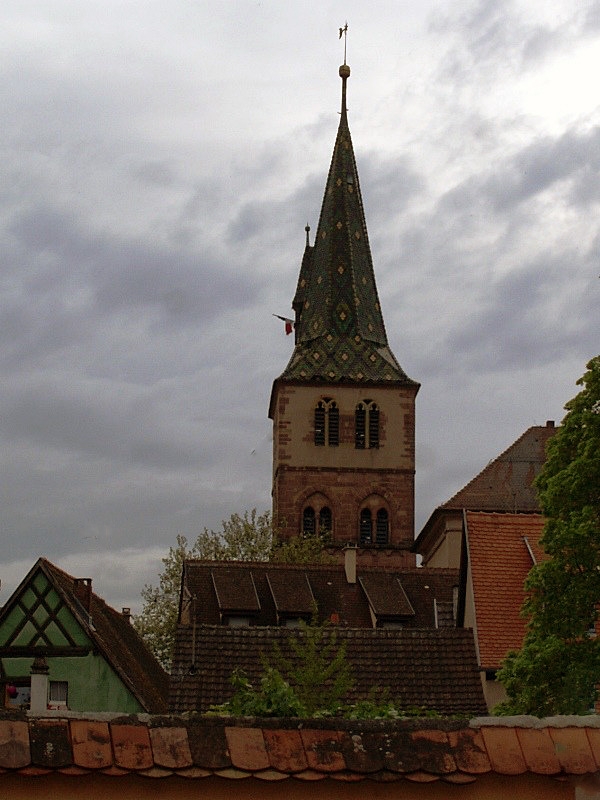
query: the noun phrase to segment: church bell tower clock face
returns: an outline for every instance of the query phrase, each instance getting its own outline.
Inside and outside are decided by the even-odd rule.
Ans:
[[[318,534],[334,549],[350,544],[359,548],[360,557],[376,562],[385,556],[393,566],[412,566],[415,558],[408,552],[414,537],[414,464],[415,398],[420,385],[405,374],[389,347],[375,279],[355,157],[347,119],[346,92],[350,69],[345,63],[340,68],[342,99],[340,121],[323,199],[319,222],[312,244],[308,225],[296,292],[293,299],[295,345],[289,363],[273,385],[269,414],[273,422],[273,519],[280,538]]]

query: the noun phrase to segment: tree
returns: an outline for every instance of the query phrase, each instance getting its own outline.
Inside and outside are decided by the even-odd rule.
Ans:
[[[496,710],[501,713],[528,713],[538,715],[581,713],[588,712],[597,699],[600,683],[600,639],[597,635],[599,624],[600,582],[600,355],[587,363],[587,371],[577,383],[585,387],[565,406],[567,413],[559,430],[549,442],[546,462],[536,482],[542,510],[547,520],[541,542],[550,559],[533,567],[526,581],[527,596],[523,608],[524,614],[530,618],[522,650],[509,654],[498,676],[506,688],[509,699]]]
[[[176,541],[162,560],[165,569],[160,573],[158,586],[146,584],[141,593],[143,604],[142,612],[133,618],[133,624],[161,664],[168,670],[171,662],[177,624],[180,588],[184,560],[191,558],[214,560],[263,561],[272,560],[289,563],[323,562],[328,559],[324,551],[324,541],[317,536],[298,537],[287,542],[279,543],[273,530],[269,511],[259,514],[255,509],[242,515],[235,513],[227,520],[221,521],[222,529],[217,532],[205,528],[190,546],[186,537],[178,535]]]
[[[259,515],[256,509],[242,515],[234,514],[227,520],[222,520],[222,531],[216,532],[205,528],[190,546],[185,536],[178,535],[175,546],[170,547],[168,553],[162,560],[165,569],[160,573],[158,587],[147,583],[141,592],[143,603],[142,613],[134,617],[133,624],[161,664],[168,670],[170,666],[176,630],[183,563],[185,559],[194,558],[220,560],[264,561],[269,559],[273,545],[273,533],[269,511]]]
[[[310,626],[304,622],[298,635],[290,635],[288,643],[290,648],[289,655],[284,655],[278,645],[274,647],[272,659],[263,658],[264,673],[261,678],[259,687],[255,688],[241,671],[234,671],[232,681],[235,691],[233,697],[225,703],[212,709],[216,713],[240,716],[311,717],[324,714],[331,715],[341,710],[343,699],[353,686],[351,666],[347,660],[345,642],[338,646],[336,631],[324,625],[317,625],[316,613]]]

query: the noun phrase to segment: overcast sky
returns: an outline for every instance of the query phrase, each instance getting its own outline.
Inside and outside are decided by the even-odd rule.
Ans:
[[[271,382],[286,366],[293,344],[273,314],[289,315],[308,222],[315,231],[339,117],[343,48],[336,31],[348,20],[348,108],[379,292],[391,348],[408,375],[422,384],[417,400],[417,533],[435,506],[445,501],[530,426],[560,419],[588,360],[599,352],[600,230],[600,2],[596,0],[331,0],[220,0],[36,0],[4,0],[0,14],[0,411],[0,604],[41,554],[78,576],[93,577],[95,590],[112,604],[137,606],[143,582],[156,582],[161,558],[180,532],[192,539],[235,511],[270,508],[271,429],[267,414]]]

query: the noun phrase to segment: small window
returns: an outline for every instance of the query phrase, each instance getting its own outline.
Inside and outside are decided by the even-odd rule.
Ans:
[[[303,526],[302,530],[304,535],[310,536],[315,534],[315,510],[311,507],[305,507],[303,514]]]
[[[371,511],[368,509],[363,509],[360,514],[360,545],[371,544],[372,540],[372,524]]]
[[[388,512],[384,508],[377,511],[376,520],[376,532],[375,541],[377,545],[384,545],[388,544],[389,533]]]
[[[50,681],[49,684],[48,707],[51,709],[66,708],[68,703],[68,681]]]
[[[366,411],[364,406],[361,402],[356,408],[355,413],[355,449],[364,449],[366,444]]]
[[[31,689],[29,681],[23,681],[13,682],[9,681],[5,684],[4,691],[4,704],[5,708],[16,709],[28,709],[30,705],[31,693]]]
[[[235,615],[231,615],[226,618],[226,624],[230,627],[250,627],[250,618],[246,616]]]

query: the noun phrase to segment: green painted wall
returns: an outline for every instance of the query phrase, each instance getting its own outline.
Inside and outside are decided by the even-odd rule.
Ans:
[[[46,658],[49,668],[49,681],[68,681],[68,709],[76,711],[119,711],[127,713],[143,712],[143,708],[104,659],[97,655],[90,654],[82,657],[50,657]],[[10,679],[29,678],[33,658],[2,658],[5,675]]]

